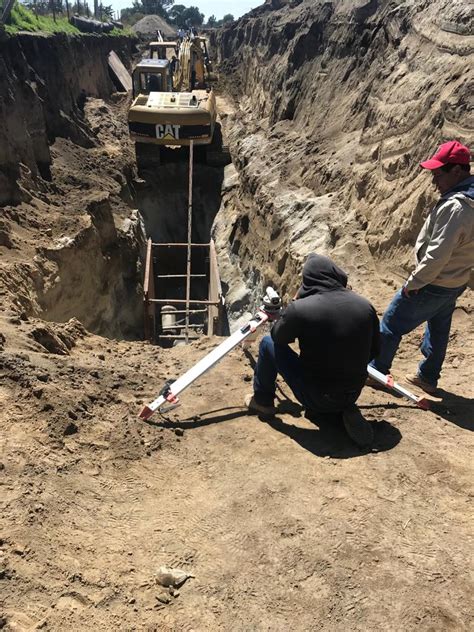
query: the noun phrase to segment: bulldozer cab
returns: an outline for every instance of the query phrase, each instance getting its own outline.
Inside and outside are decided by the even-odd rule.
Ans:
[[[177,54],[178,47],[178,43],[175,41],[154,41],[149,43],[149,53],[151,59],[170,59],[172,55]]]
[[[135,68],[133,72],[133,99],[140,94],[148,95],[152,92],[173,92],[173,85],[169,61],[160,59],[143,59]]]

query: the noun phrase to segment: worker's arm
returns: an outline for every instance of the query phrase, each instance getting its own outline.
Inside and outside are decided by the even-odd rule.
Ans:
[[[275,343],[284,345],[294,342],[298,335],[298,331],[297,318],[294,305],[290,304],[282,313],[281,317],[279,319],[274,325],[271,331],[272,338]]]
[[[454,199],[447,201],[438,209],[430,240],[426,252],[405,284],[405,292],[418,290],[434,281],[448,262],[464,231],[462,206],[458,200]]]

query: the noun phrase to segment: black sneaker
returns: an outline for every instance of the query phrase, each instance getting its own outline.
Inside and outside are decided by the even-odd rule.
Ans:
[[[355,404],[345,409],[342,414],[344,426],[351,439],[361,448],[368,447],[372,445],[374,438],[374,433],[371,424],[365,419],[357,406]]]

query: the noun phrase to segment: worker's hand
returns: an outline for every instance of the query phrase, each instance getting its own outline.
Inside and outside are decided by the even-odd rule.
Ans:
[[[418,294],[418,290],[408,290],[406,286],[403,286],[402,290],[402,294],[407,298],[411,298],[410,297],[415,295]]]

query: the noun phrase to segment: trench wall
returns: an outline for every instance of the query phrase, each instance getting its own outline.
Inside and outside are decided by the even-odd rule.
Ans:
[[[247,277],[279,275],[287,286],[299,265],[298,259],[312,249],[335,254],[350,269],[356,269],[355,256],[360,257],[369,272],[379,261],[393,269],[410,264],[413,241],[435,196],[429,176],[418,167],[419,161],[431,154],[444,139],[456,138],[469,144],[474,138],[474,118],[472,107],[474,53],[468,6],[460,0],[423,0],[416,2],[398,2],[381,0],[337,1],[307,0],[272,0],[217,33],[213,39],[228,92],[234,97],[237,111],[226,118],[227,139],[240,175],[233,201],[228,200],[229,217],[237,209],[226,247],[230,260],[236,250],[262,253],[250,259],[245,270]]]
[[[89,330],[110,337],[136,338],[142,335],[142,260],[145,244],[140,216],[134,207],[134,158],[127,127],[127,95],[114,95],[115,88],[109,76],[107,56],[114,49],[126,66],[130,63],[135,41],[126,37],[20,34],[0,41],[0,232],[0,294],[4,315],[15,323],[18,317],[64,322],[76,317]]]
[[[125,64],[129,64],[134,41],[126,37],[107,37],[92,35],[50,35],[25,33],[13,36],[2,35],[0,42],[0,204],[16,203],[24,198],[21,187],[22,169],[30,172],[33,178],[40,176],[44,179],[50,179],[51,155],[50,146],[58,136],[67,138],[84,147],[93,147],[97,142],[85,123],[82,109],[84,96],[104,98],[112,93],[113,86],[108,74],[107,57],[109,52],[114,49]]]

